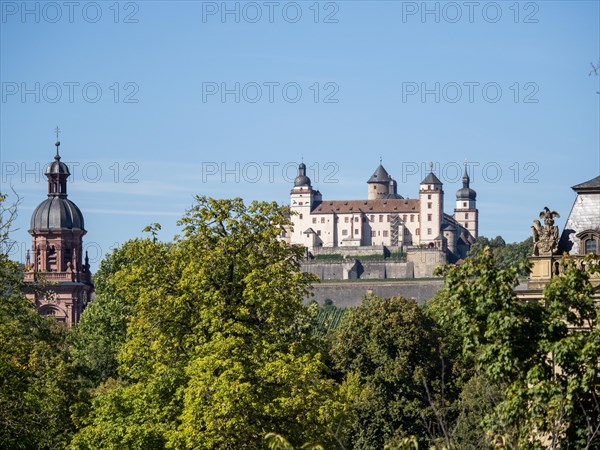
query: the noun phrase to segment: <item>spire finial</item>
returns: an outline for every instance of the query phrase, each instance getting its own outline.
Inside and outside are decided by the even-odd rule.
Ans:
[[[83,272],[89,272],[90,266],[89,261],[88,252],[86,249],[84,263],[82,268],[83,270]]]
[[[60,143],[59,138],[59,134],[61,131],[58,126],[57,126],[54,131],[55,131],[57,140],[55,141],[56,151],[55,160],[60,160],[59,149]]]
[[[380,155],[379,161],[381,165],[382,162],[382,157]]]
[[[464,163],[465,168],[467,165],[467,159],[465,156]]]
[[[433,166],[433,162],[430,162],[429,165],[430,170],[432,173]]]

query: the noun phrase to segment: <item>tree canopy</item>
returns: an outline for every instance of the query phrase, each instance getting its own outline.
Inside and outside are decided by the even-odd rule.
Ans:
[[[23,268],[9,259],[6,251],[1,251],[0,258],[0,447],[15,449],[44,448],[62,448],[75,428],[70,418],[69,406],[76,401],[79,389],[67,351],[67,331],[51,318],[40,317],[32,302],[23,295]],[[0,194],[0,248],[6,250],[16,209],[16,204],[7,205],[5,195]]]
[[[467,255],[469,257],[476,258],[485,248],[489,248],[495,261],[500,268],[505,269],[512,267],[516,268],[519,275],[527,275],[528,271],[522,264],[527,258],[533,254],[533,239],[530,237],[519,243],[506,243],[504,239],[500,236],[491,239],[483,236],[479,236],[471,247]]]
[[[199,197],[180,222],[182,233],[169,245],[150,239],[131,244],[123,255],[136,263],[116,272],[117,293],[137,309],[128,322],[127,336],[118,357],[120,379],[108,382],[98,388],[88,417],[81,419],[84,425],[73,441],[73,448],[117,448],[125,443],[132,448],[171,446],[178,448],[239,448],[240,442],[247,448],[262,448],[265,433],[284,431],[291,442],[302,443],[320,435],[329,444],[333,438],[327,431],[327,420],[336,414],[325,406],[334,404],[335,382],[324,376],[326,369],[316,345],[302,301],[314,277],[299,270],[303,249],[287,246],[278,239],[281,227],[289,225],[286,211],[273,203],[253,203],[246,207],[240,199],[222,201]]]
[[[278,204],[198,197],[180,221],[181,233],[165,243],[159,239],[160,224],[149,225],[147,238],[130,240],[104,258],[95,277],[96,296],[84,312],[80,324],[71,330],[39,315],[31,302],[23,296],[22,268],[0,252],[0,448],[143,449],[239,449],[412,449],[459,450],[600,448],[599,354],[600,333],[590,276],[598,271],[598,260],[589,256],[584,267],[565,256],[559,274],[545,287],[543,302],[524,301],[515,294],[519,273],[527,273],[527,265],[516,263],[529,252],[527,240],[511,249],[498,237],[461,265],[440,268],[446,286],[424,306],[403,297],[383,299],[368,294],[357,308],[341,309],[332,304],[303,306],[315,277],[300,270],[304,249],[284,244],[279,238],[281,229],[290,226],[289,212]],[[14,210],[0,195],[0,243],[7,242]]]

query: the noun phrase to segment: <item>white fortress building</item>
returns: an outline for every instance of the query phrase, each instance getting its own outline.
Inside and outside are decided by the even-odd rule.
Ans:
[[[465,165],[462,188],[456,192],[456,204],[453,215],[444,213],[444,197],[443,184],[431,170],[419,185],[418,198],[405,198],[397,193],[397,183],[380,164],[367,182],[367,200],[323,200],[321,192],[312,188],[310,179],[306,174],[306,164],[301,163],[290,194],[290,210],[294,229],[284,232],[284,239],[291,244],[304,245],[311,254],[326,252],[353,253],[363,248],[366,252],[369,247],[387,248],[391,251],[408,252],[412,249],[427,248],[445,252],[447,261],[454,262],[464,257],[478,234],[478,211],[476,205],[476,192],[470,188],[470,179]]]

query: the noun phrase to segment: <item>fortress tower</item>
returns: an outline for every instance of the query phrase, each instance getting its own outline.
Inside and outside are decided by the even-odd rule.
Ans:
[[[431,170],[430,172],[423,180],[420,184],[419,192],[420,208],[420,242],[429,245],[440,235],[441,226],[443,218],[443,184]]]
[[[390,192],[390,183],[392,183],[392,188],[394,188],[395,184],[384,167],[380,164],[367,182],[368,186],[368,200],[382,199],[387,197]]]

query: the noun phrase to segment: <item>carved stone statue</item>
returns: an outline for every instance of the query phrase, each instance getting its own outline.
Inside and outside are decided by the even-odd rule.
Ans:
[[[540,213],[539,218],[544,220],[544,225],[542,226],[541,222],[536,219],[532,228],[533,241],[534,243],[533,256],[550,256],[556,253],[558,247],[559,235],[558,226],[554,225],[554,218],[559,218],[560,216],[556,211],[552,211],[546,206]]]

